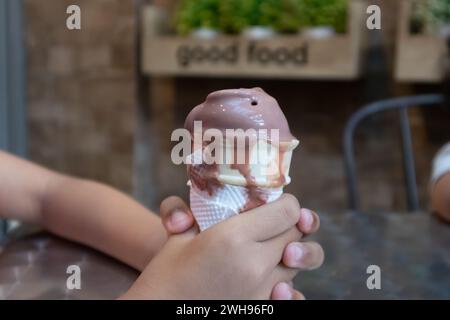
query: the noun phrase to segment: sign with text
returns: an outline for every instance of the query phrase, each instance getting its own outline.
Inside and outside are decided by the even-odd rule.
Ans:
[[[352,79],[357,77],[359,68],[359,55],[351,38],[346,35],[338,35],[325,39],[309,39],[296,35],[290,36],[280,36],[263,40],[252,40],[237,36],[226,36],[211,40],[202,40],[185,37],[157,37],[144,39],[143,56],[143,67],[145,72],[151,75],[185,75],[248,77],[293,78],[321,78]]]
[[[156,6],[145,6],[142,11],[141,52],[143,73],[152,76],[192,76],[215,77],[243,77],[266,78],[338,80],[354,80],[360,75],[361,58],[366,44],[367,19],[371,19],[371,27],[378,28],[378,15],[372,11],[373,6],[369,8],[366,0],[348,1],[348,25],[346,33],[333,35],[321,39],[306,37],[301,34],[277,34],[269,38],[257,40],[250,39],[243,35],[220,35],[215,38],[206,40],[193,37],[185,37],[177,36],[168,32],[167,19]],[[368,14],[367,9],[372,9]]]
[[[304,66],[308,60],[308,43],[305,41],[297,41],[289,46],[282,44],[274,46],[263,42],[253,41],[249,41],[240,46],[240,42],[236,42],[224,45],[219,42],[209,43],[207,42],[193,45],[187,44],[181,44],[176,51],[177,61],[180,66],[186,68],[198,65],[209,64],[213,66],[222,63],[231,66],[243,63],[260,65],[262,67],[272,64],[280,66],[289,65],[297,67]]]

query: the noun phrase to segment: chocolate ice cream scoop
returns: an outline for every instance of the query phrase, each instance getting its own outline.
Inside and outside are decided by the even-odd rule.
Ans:
[[[214,138],[214,144],[203,140],[201,145],[193,143],[194,149],[188,157],[192,160],[198,159],[202,161],[189,161],[187,166],[190,189],[190,203],[192,211],[201,230],[205,229],[227,218],[275,200],[281,196],[284,186],[290,183],[289,170],[293,151],[300,142],[291,134],[287,121],[276,100],[259,88],[252,89],[236,89],[216,91],[207,96],[206,101],[194,108],[187,117],[185,127],[193,136],[194,141],[200,132],[194,132],[198,127],[193,122],[201,121],[201,130],[214,129],[219,130],[219,136],[223,134],[223,140]],[[232,161],[212,162],[204,160],[219,155],[218,150],[231,157],[218,157],[219,160],[224,158]],[[248,135],[253,138],[240,145],[233,139]],[[228,136],[227,128],[233,130],[237,136]],[[249,130],[254,128],[255,133],[242,132],[235,129]],[[272,129],[278,130],[278,135],[272,136]],[[244,154],[243,161],[234,161]],[[260,132],[260,129],[264,130],[266,135]]]
[[[279,138],[281,142],[295,139],[291,133],[287,121],[276,100],[265,92],[260,88],[254,88],[252,89],[232,89],[216,91],[207,96],[206,101],[194,108],[189,114],[185,122],[185,128],[192,132],[194,128],[194,121],[202,121],[203,129],[214,128],[224,131],[227,129],[241,129],[245,130],[250,129],[279,129]]]
[[[194,134],[194,121],[201,121],[202,130],[217,129],[224,133],[223,154],[231,157],[218,157],[223,160],[227,159],[232,161],[216,162],[212,163],[207,161],[203,161],[192,166],[188,165],[188,172],[192,183],[202,190],[206,190],[211,195],[224,184],[240,185],[255,189],[260,188],[280,188],[289,183],[290,179],[288,175],[292,151],[298,144],[298,140],[293,137],[289,129],[288,123],[276,100],[258,87],[251,89],[233,89],[217,91],[208,95],[205,102],[194,108],[187,117],[184,127]],[[261,129],[267,131],[267,135],[260,136],[255,132],[256,138],[240,146],[234,142],[233,137],[228,137],[227,129],[240,129],[244,130],[253,129],[257,131]],[[194,150],[193,155],[203,154],[204,156],[212,153],[207,145],[203,144],[200,150]],[[242,155],[246,158],[242,162],[237,161],[236,154]],[[272,137],[272,129],[278,130],[278,136]]]

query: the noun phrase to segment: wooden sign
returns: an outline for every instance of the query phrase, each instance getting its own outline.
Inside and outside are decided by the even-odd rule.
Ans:
[[[348,34],[337,35],[324,39],[310,39],[299,35],[279,36],[263,40],[251,40],[241,36],[221,36],[212,40],[203,40],[187,37],[164,35],[162,26],[165,19],[157,8],[150,6],[146,7],[143,13],[142,51],[142,61],[143,71],[150,75],[241,77],[281,78],[353,79],[359,76],[364,29],[365,1],[349,1],[349,10]]]
[[[437,82],[442,81],[448,68],[447,61],[448,57],[446,42],[445,38],[432,35],[420,34],[414,35],[410,33],[411,4],[411,0],[402,0],[401,6],[399,31],[398,35],[397,48],[395,74],[395,78],[400,81],[411,82]]]

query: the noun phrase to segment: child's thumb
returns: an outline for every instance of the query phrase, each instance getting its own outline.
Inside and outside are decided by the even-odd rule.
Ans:
[[[180,198],[175,196],[171,196],[162,201],[160,208],[160,214],[163,225],[169,235],[186,233],[187,231],[191,231],[193,228],[192,232],[197,233],[195,221],[191,211],[185,202]]]

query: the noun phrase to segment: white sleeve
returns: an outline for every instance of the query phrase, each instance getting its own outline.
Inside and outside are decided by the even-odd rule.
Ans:
[[[432,173],[431,178],[431,182],[434,184],[441,177],[445,174],[445,173],[450,172],[450,142],[449,142],[441,148],[435,157],[433,161]]]

